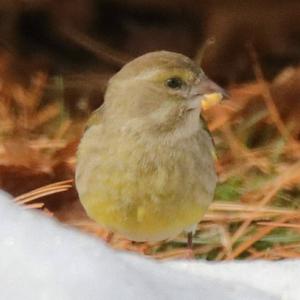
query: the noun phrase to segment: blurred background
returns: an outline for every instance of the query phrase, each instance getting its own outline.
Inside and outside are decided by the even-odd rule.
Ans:
[[[169,1],[146,0],[142,1],[128,0],[124,1],[116,0],[70,0],[15,0],[9,1],[1,0],[0,19],[1,49],[9,52],[14,58],[14,70],[28,79],[28,72],[42,69],[52,74],[73,73],[78,76],[84,72],[94,72],[109,76],[130,59],[147,52],[159,49],[165,49],[183,53],[191,57],[196,57],[205,41],[210,38],[215,38],[215,43],[204,55],[203,66],[208,74],[220,83],[227,84],[245,81],[254,78],[252,63],[248,53],[250,45],[258,52],[266,77],[273,78],[283,67],[299,64],[300,54],[300,23],[299,19],[300,3],[296,1],[236,1],[232,0],[220,1],[175,0]]]
[[[254,1],[215,0],[211,1],[183,0],[164,1],[152,0],[72,0],[0,0],[0,187],[17,197],[18,202],[32,208],[36,208],[64,222],[106,239],[107,233],[86,217],[78,201],[77,195],[69,179],[73,179],[76,148],[86,121],[92,110],[101,105],[107,80],[128,61],[139,55],[150,51],[163,49],[180,52],[200,62],[207,74],[230,91],[231,100],[204,113],[215,139],[219,158],[217,165],[220,181],[215,201],[204,222],[200,224],[195,242],[197,257],[212,259],[252,258],[261,257],[271,259],[300,256],[300,216],[298,210],[300,203],[300,121],[300,1]],[[160,258],[182,257],[186,248],[184,238],[162,244],[150,245],[129,243],[120,237],[115,237],[110,241],[113,247],[141,252]],[[214,40],[203,53],[203,47],[207,40]]]

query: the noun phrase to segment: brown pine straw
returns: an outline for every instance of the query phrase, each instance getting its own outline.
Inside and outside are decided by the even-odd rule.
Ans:
[[[288,142],[292,142],[295,140],[294,139],[290,134],[283,121],[280,116],[279,112],[274,102],[269,86],[264,77],[262,69],[258,59],[257,54],[254,48],[251,44],[248,45],[250,57],[252,61],[252,64],[256,78],[256,79],[258,83],[261,87],[262,95],[265,102],[266,106],[275,125],[282,136]]]
[[[251,248],[247,251],[252,255],[247,259],[249,260],[260,259],[273,260],[277,260],[281,258],[288,258],[285,256],[280,256],[275,253],[270,249],[268,249],[264,251],[257,251],[252,248]]]
[[[132,58],[130,56],[111,47],[98,40],[96,40],[81,32],[73,28],[66,26],[62,26],[64,27],[60,27],[60,31],[64,36],[68,40],[69,40],[94,54],[100,61],[104,61],[115,65],[119,67],[124,65],[126,63]]]
[[[14,199],[18,204],[25,204],[34,200],[42,198],[52,194],[56,194],[57,193],[66,191],[72,187],[72,184],[70,184],[74,181],[71,179],[70,180],[66,180],[47,185],[40,188],[35,189],[27,193],[25,193],[19,196]]]
[[[298,243],[292,243],[294,244],[279,246],[275,246],[271,249],[269,249],[268,254],[274,256],[286,258],[295,258],[300,257],[300,244]]]
[[[274,227],[279,228],[277,227],[286,228],[291,228],[300,229],[300,224],[281,223],[279,222],[258,222],[255,224],[259,225],[262,225]]]
[[[296,180],[300,180],[300,162],[296,163],[298,164],[293,165],[286,170],[281,176],[277,177],[275,181],[271,184],[270,189],[258,204],[257,207],[258,209],[265,206],[267,204],[268,204],[281,188],[282,188],[287,184],[288,184],[292,181]],[[233,237],[232,236],[232,241],[235,242],[244,232],[252,221],[253,220],[249,219],[245,221],[235,233]]]
[[[278,251],[273,251],[271,252],[272,256],[279,258],[287,258],[285,259],[291,258],[296,259],[294,258],[299,258],[300,256],[300,252],[290,251],[280,250],[276,250]]]
[[[40,209],[44,207],[44,203],[35,203],[33,204],[29,204],[24,207],[26,209]]]
[[[214,211],[218,211],[239,212],[254,212],[258,213],[259,212],[263,213],[278,214],[294,214],[296,210],[290,209],[279,208],[263,206],[264,207],[258,207],[254,205],[245,204],[237,203],[219,202],[215,202],[210,205],[210,210]],[[207,214],[206,217],[208,216]]]
[[[247,240],[238,246],[230,253],[226,256],[225,260],[231,260],[237,257],[246,250],[250,247],[256,242],[271,232],[275,228],[272,226],[267,226],[260,229]],[[279,217],[278,222],[284,222],[290,219],[286,215],[285,217],[280,218]]]
[[[268,204],[281,188],[292,181],[296,180],[300,180],[300,161],[294,165],[288,168],[282,175],[278,177],[272,185],[269,191],[262,199],[258,204],[257,207],[260,208]],[[268,228],[261,229],[256,235],[252,236],[251,240],[246,241],[240,245],[230,254],[226,256],[226,259],[232,259],[239,255],[250,246],[259,239],[270,232],[275,227],[266,227]],[[232,244],[236,242],[245,232],[249,226],[254,220],[257,216],[255,211],[252,217],[245,220],[232,236],[231,241]],[[289,219],[291,216],[284,216],[281,221],[278,220],[278,223]]]
[[[266,158],[261,155],[261,151],[255,151],[247,149],[237,138],[228,124],[224,124],[221,130],[224,138],[226,142],[230,148],[233,157],[239,157],[241,161],[244,158],[243,164],[240,168],[235,170],[233,168],[232,172],[227,174],[227,176],[233,176],[233,172],[243,173],[245,171],[255,166],[264,173],[268,171],[269,164]]]

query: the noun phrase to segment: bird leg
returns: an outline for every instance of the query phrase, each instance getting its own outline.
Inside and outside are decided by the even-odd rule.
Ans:
[[[193,250],[193,232],[188,232],[187,235],[187,252],[186,257],[187,259],[191,259],[195,258]]]
[[[192,250],[193,246],[193,232],[188,232],[187,237],[187,245],[189,250]]]

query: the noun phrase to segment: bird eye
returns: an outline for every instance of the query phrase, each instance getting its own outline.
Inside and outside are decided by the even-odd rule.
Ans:
[[[181,78],[177,77],[172,77],[166,80],[166,84],[169,88],[174,89],[178,89],[182,88],[185,83],[184,82]]]

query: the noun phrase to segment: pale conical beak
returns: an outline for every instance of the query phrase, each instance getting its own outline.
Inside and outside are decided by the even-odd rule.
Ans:
[[[221,100],[230,98],[229,97],[229,96],[225,90],[211,80],[205,76],[204,78],[202,77],[199,81],[199,82],[195,87],[195,93],[200,96],[201,94],[201,108],[205,110],[214,105],[220,102]]]

